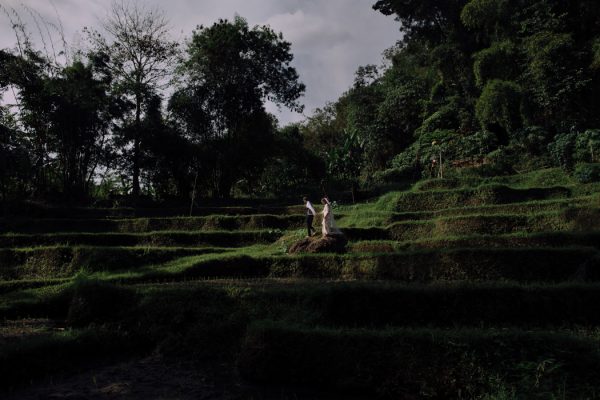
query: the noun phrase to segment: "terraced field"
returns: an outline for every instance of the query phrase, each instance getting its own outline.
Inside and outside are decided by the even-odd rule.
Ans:
[[[159,398],[168,385],[170,395],[179,398],[324,399],[339,398],[591,399],[600,397],[600,187],[576,184],[555,170],[488,181],[437,180],[420,182],[409,191],[390,193],[366,203],[336,208],[338,222],[350,240],[347,254],[287,255],[288,247],[304,236],[302,207],[248,207],[199,209],[195,217],[180,217],[182,210],[78,209],[29,209],[26,217],[14,215],[0,221],[0,315],[4,321],[0,331],[0,385],[8,397],[38,398],[62,391],[90,398],[105,398],[106,391],[128,398]],[[153,386],[134,384],[130,375],[152,354],[161,360],[154,364],[170,366],[153,380]],[[124,367],[108,374],[105,368],[131,362]],[[145,369],[142,375],[155,377]]]

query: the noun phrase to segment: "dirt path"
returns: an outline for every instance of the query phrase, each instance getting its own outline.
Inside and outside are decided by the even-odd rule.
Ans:
[[[179,399],[183,400],[194,399],[239,399],[240,388],[224,383],[220,383],[213,377],[209,377],[189,365],[168,363],[156,355],[143,359],[119,364],[65,377],[56,382],[20,390],[8,396],[5,400],[30,399],[60,399],[79,400],[88,399],[93,400],[116,399]]]
[[[109,399],[130,400],[336,400],[364,400],[370,397],[340,396],[297,387],[265,387],[244,385],[240,380],[228,373],[217,374],[204,372],[192,364],[167,362],[159,356],[152,356],[143,359],[122,363],[64,377],[52,383],[39,384],[32,387],[22,389],[7,396],[0,396],[4,400],[105,400]],[[221,369],[226,370],[226,366],[220,365]]]

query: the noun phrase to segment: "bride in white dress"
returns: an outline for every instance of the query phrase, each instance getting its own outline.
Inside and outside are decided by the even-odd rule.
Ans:
[[[322,235],[325,236],[338,235],[342,234],[341,230],[336,226],[334,219],[332,208],[328,198],[324,198],[320,201],[324,206],[323,210],[322,231]]]

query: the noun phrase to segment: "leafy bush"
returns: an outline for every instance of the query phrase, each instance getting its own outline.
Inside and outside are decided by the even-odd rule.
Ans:
[[[256,183],[248,181],[245,189],[245,193],[282,196],[298,195],[299,188],[314,187],[322,176],[325,166],[322,160],[308,152],[304,147],[300,139],[288,138],[284,138],[278,139],[277,146],[277,156],[271,158],[266,165],[256,185],[250,185]]]
[[[600,182],[600,164],[577,164],[577,165],[573,174],[576,179],[581,183],[585,183]]]
[[[396,169],[400,169],[411,168],[420,165],[417,161],[418,146],[412,144],[409,148],[395,156],[392,161],[392,167]]]
[[[418,160],[422,164],[426,164],[429,162],[430,158],[439,156],[439,151],[440,147],[456,139],[457,136],[454,130],[435,130],[422,133],[419,137],[417,141],[404,151],[400,153],[393,159],[392,164],[395,168],[400,168],[408,166],[414,166]]]
[[[498,141],[496,135],[488,131],[479,131],[471,135],[463,136],[459,137],[453,145],[454,151],[454,157],[458,159],[475,158],[480,158],[495,150],[498,145]]]
[[[370,184],[375,185],[386,185],[405,182],[412,182],[419,178],[420,178],[420,170],[414,166],[404,166],[400,168],[394,168],[376,172],[373,176],[371,180]]]
[[[592,163],[600,161],[600,130],[587,130],[576,135],[574,154],[574,158],[577,162]]]
[[[520,155],[524,153],[535,155],[542,155],[546,154],[548,145],[552,140],[553,138],[550,132],[539,126],[532,126],[528,127],[525,127],[514,132],[510,137],[510,144],[518,148]]]
[[[556,136],[554,141],[547,147],[557,166],[569,170],[573,168],[574,164],[574,154],[576,139],[576,134],[572,133],[564,133]]]
[[[561,167],[568,170],[572,170],[576,162],[585,163],[594,162],[600,158],[600,130],[588,130],[579,133],[575,132],[558,134],[548,148],[556,164]]]
[[[492,152],[487,155],[487,159],[488,163],[484,167],[484,175],[488,176],[513,174],[515,172],[514,167],[516,163],[516,156],[511,148],[504,146]]]
[[[421,135],[428,132],[434,132],[439,130],[458,129],[459,123],[457,116],[459,112],[457,104],[455,102],[451,102],[441,107],[427,118],[417,130],[417,134]]]
[[[492,80],[485,85],[481,95],[476,104],[476,115],[482,127],[486,129],[495,124],[501,127],[508,133],[513,132],[521,126],[522,122],[520,113],[521,93],[521,88],[514,82],[498,80]]]
[[[498,28],[498,21],[502,21],[507,13],[507,5],[503,2],[484,0],[471,0],[463,7],[461,14],[461,20],[464,25],[472,29],[480,28],[484,28],[488,30]]]
[[[404,151],[396,156],[392,161],[393,167],[400,170],[419,169],[422,176],[427,176],[431,160],[439,158],[440,151],[442,152],[444,160],[448,158],[452,158],[452,152],[457,148],[454,144],[459,136],[453,130],[438,130],[431,132],[426,132],[420,135],[417,141]],[[448,164],[444,161],[445,169]]]
[[[438,160],[441,152],[444,165],[445,176],[452,173],[453,168],[450,162],[455,160],[468,163],[474,161],[481,162],[485,157],[489,153],[498,147],[498,141],[497,137],[494,133],[483,130],[470,135],[463,135],[451,130],[438,130],[431,132],[423,133],[414,144],[398,155],[393,159],[392,164],[396,169],[400,169],[419,168],[422,177],[433,177],[430,168],[432,159]],[[469,168],[461,163],[460,169]],[[481,165],[477,165],[477,169],[481,168]]]
[[[496,79],[511,80],[519,75],[517,59],[518,55],[516,47],[513,43],[506,41],[504,42],[496,42],[490,47],[479,52],[474,55],[474,71],[476,82],[479,87],[483,87],[490,79]]]

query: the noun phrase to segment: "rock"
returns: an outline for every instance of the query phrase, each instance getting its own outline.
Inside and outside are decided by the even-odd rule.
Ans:
[[[348,242],[344,235],[328,235],[323,237],[308,237],[292,245],[289,250],[289,254],[306,253],[346,253],[346,246]]]

